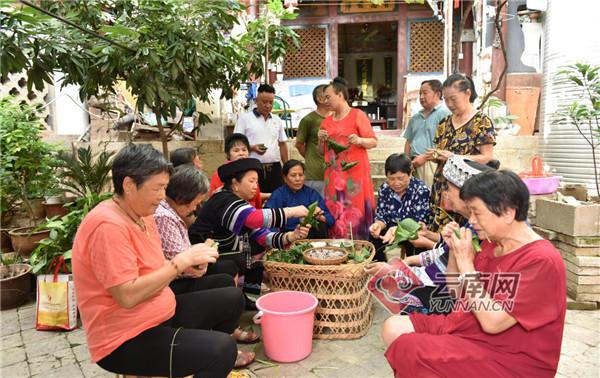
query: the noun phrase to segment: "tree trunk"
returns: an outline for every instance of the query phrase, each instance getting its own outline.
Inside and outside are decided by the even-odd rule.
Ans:
[[[162,142],[163,154],[167,160],[169,159],[168,142],[168,138],[166,134],[165,133],[164,128],[161,121],[162,116],[161,115],[161,108],[159,107],[155,107],[154,106],[153,111],[156,116],[157,124],[161,141]]]
[[[26,211],[28,214],[30,225],[30,226],[34,226],[35,224],[35,217],[33,209],[31,203],[28,198],[26,189],[26,185],[24,183],[21,187],[21,199],[24,205],[25,205]]]

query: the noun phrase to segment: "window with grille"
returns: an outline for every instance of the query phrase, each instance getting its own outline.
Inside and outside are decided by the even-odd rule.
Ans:
[[[440,22],[433,20],[429,21],[410,21],[409,31],[410,35],[409,44],[410,48],[409,57],[409,72],[442,72],[444,63],[443,58],[444,25]]]
[[[312,27],[310,28],[302,28],[293,30],[298,34],[300,41],[300,48],[288,52],[284,58],[283,73],[285,79],[294,78],[327,77],[326,48],[326,36],[327,38],[326,28],[322,27]]]

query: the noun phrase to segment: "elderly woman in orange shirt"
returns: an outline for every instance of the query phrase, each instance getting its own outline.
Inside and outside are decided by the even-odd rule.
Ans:
[[[112,199],[101,203],[86,216],[80,226],[74,241],[72,263],[77,299],[92,360],[106,370],[119,374],[130,374],[142,376],[165,376],[226,377],[236,362],[237,350],[235,341],[230,335],[237,327],[244,305],[244,299],[240,290],[233,286],[174,294],[168,284],[184,273],[196,275],[218,259],[218,252],[212,246],[212,242],[193,245],[170,260],[165,259],[153,215],[160,202],[164,198],[170,175],[170,166],[161,153],[150,146],[129,144],[114,157],[112,172],[115,195]]]

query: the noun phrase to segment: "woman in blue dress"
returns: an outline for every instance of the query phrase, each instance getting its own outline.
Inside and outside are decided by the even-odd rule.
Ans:
[[[317,191],[305,185],[305,165],[300,161],[292,159],[284,164],[282,170],[284,184],[272,192],[271,196],[263,207],[268,208],[275,208],[299,206],[302,205],[307,207],[311,204],[316,201],[318,204],[314,214],[319,223],[319,227],[310,230],[308,238],[315,239],[327,238],[327,229],[333,226],[335,221],[325,204],[325,201]],[[286,224],[280,231],[290,231],[295,229],[301,219],[297,218],[289,218]]]

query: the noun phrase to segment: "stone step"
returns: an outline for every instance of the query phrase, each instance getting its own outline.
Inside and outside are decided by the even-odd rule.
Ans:
[[[371,160],[370,162],[371,170],[371,174],[374,175],[385,175],[385,161],[383,160]]]
[[[371,161],[385,161],[391,154],[398,153],[402,153],[403,151],[403,146],[400,148],[381,148],[377,147],[373,149],[368,150],[368,154],[370,162]]]
[[[398,137],[380,136],[378,142],[378,146],[372,149],[368,150],[368,156],[371,161],[384,161],[390,155],[394,153],[402,153],[404,150],[405,139]],[[288,149],[290,154],[290,158],[302,160],[303,159],[295,147],[295,139],[290,139],[288,142]]]
[[[373,187],[375,191],[379,190],[380,186],[386,181],[386,176],[384,175],[372,175],[371,178],[372,176]]]
[[[405,138],[399,137],[395,137],[384,135],[378,135],[378,139],[377,148],[392,148],[394,149],[403,151],[405,142]]]

